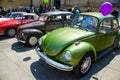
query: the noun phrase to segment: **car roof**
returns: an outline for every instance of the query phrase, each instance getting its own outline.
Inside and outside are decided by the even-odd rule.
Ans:
[[[102,15],[102,13],[98,12],[84,12],[79,14],[84,15],[88,15],[96,17],[102,20],[106,18],[114,18],[114,16],[113,16],[110,14],[109,14],[106,16]]]
[[[20,14],[28,13],[26,12],[11,12],[11,14],[22,13]]]
[[[73,13],[72,12],[64,11],[52,11],[44,13],[40,14],[42,15],[48,15],[48,16],[62,14],[60,15],[68,14],[73,15]]]
[[[27,15],[38,15],[34,13],[33,13],[21,12],[13,12],[10,14],[22,13],[20,14]]]
[[[25,13],[22,15],[36,15],[38,14],[32,13]]]

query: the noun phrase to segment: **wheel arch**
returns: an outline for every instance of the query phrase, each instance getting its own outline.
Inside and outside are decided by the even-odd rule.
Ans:
[[[16,30],[16,31],[18,30],[14,27],[10,27],[6,29],[6,34],[8,30],[12,28]]]
[[[43,32],[39,30],[35,29],[25,29],[23,30],[22,31],[22,32],[28,35],[40,35],[38,36],[43,35]]]
[[[72,64],[74,67],[78,65],[76,64],[80,64],[79,63],[84,56],[85,55],[88,53],[91,53],[94,59],[93,59],[95,63],[96,59],[96,50],[94,46],[87,42],[81,42],[77,45],[75,45],[75,43],[69,46],[65,51],[70,51],[72,54],[72,59],[70,63],[68,64]],[[76,60],[76,58],[77,58],[77,59]]]

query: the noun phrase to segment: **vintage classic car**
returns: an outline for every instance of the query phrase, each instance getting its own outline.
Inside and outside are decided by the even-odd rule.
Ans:
[[[41,59],[50,65],[61,70],[68,71],[72,71],[74,72],[78,75],[82,76],[88,73],[91,68],[91,67],[93,64],[95,62],[101,57],[106,54],[111,50],[119,47],[119,39],[120,33],[117,19],[111,15],[103,16],[101,13],[97,12],[89,12],[87,13],[80,13],[80,15],[74,17],[70,25],[63,28],[58,29],[51,32],[50,33],[43,36],[38,40],[38,45],[35,50],[40,57],[40,59]]]
[[[12,19],[22,19],[23,15],[27,13],[28,12],[13,12],[6,14],[5,17],[1,17],[0,20],[0,22],[6,21]]]
[[[46,33],[58,28],[65,26],[65,25],[70,23],[71,21],[71,19],[73,15],[71,12],[59,11],[52,11],[54,12],[49,12],[43,13],[41,14],[38,21],[36,22],[34,22],[20,26],[18,29],[17,34],[17,38],[19,42],[25,43],[29,45],[30,46],[35,46],[37,44],[38,40],[38,38],[45,34],[46,34]]]
[[[22,17],[15,19],[9,20],[2,22],[0,22],[0,35],[4,35],[5,34],[10,37],[14,37],[16,33],[18,26],[32,22],[38,21],[37,20],[39,16],[34,13],[24,13]]]

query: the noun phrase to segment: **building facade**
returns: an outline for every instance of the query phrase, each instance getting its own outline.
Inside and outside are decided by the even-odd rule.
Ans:
[[[120,0],[49,0],[49,3],[48,3],[52,8],[52,6],[56,6],[58,8],[63,5],[65,6],[69,6],[67,7],[76,5],[79,6],[84,7],[88,6],[95,7],[99,7],[103,2],[107,2],[108,1],[112,3],[120,3]],[[24,7],[28,7],[32,6],[35,7],[39,7],[41,5],[45,4],[43,0],[0,0],[0,6],[7,8],[13,8]]]
[[[10,8],[15,8],[13,9],[17,8],[21,8],[24,7],[28,8],[32,5],[36,7],[39,7],[40,4],[43,4],[43,1],[41,0],[0,0],[0,6],[7,9]]]

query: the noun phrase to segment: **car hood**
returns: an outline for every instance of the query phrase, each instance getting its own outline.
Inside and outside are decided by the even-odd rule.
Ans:
[[[58,54],[59,53],[65,49],[63,48],[65,48],[71,44],[77,41],[78,40],[80,40],[92,35],[94,35],[94,33],[92,32],[90,32],[78,29],[67,27],[63,28],[60,29],[56,30],[55,30],[47,35],[44,41],[43,40],[42,49],[44,50],[45,54],[49,55],[50,56],[54,56]]]
[[[22,25],[23,26],[19,26],[20,31],[22,29],[23,30],[24,29],[28,29],[33,28],[37,26],[41,26],[45,24],[45,23],[40,21],[37,21],[30,23]]]
[[[20,24],[21,23],[20,20],[8,20],[6,21],[0,22],[0,27],[9,26],[13,26],[17,24]]]

